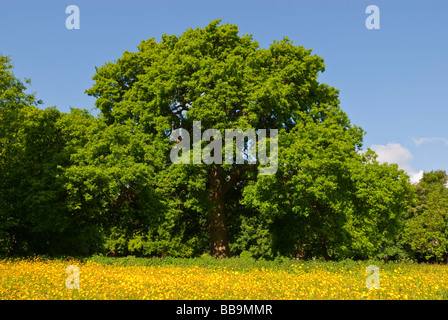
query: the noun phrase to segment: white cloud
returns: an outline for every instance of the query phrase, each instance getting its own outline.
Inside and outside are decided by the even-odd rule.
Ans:
[[[376,152],[378,156],[377,160],[382,163],[386,162],[398,164],[399,168],[407,172],[410,177],[411,183],[416,183],[422,178],[423,174],[423,170],[417,171],[411,167],[410,161],[413,159],[413,156],[409,150],[397,143],[389,143],[386,145],[372,145],[370,148]]]
[[[443,142],[444,144],[448,146],[448,138],[438,137],[424,137],[426,138],[421,138],[417,139],[413,138],[414,143],[418,146],[422,144],[423,143],[427,143],[439,141]]]
[[[415,172],[411,174],[412,173],[409,173],[410,177],[410,181],[412,184],[417,183],[422,179],[424,171],[422,170],[418,171],[420,172],[415,173]]]
[[[397,143],[389,143],[386,145],[372,145],[370,149],[374,150],[378,155],[377,161],[381,162],[396,163],[402,169],[406,171],[412,170],[411,166],[409,162],[411,161],[413,157],[410,151]]]

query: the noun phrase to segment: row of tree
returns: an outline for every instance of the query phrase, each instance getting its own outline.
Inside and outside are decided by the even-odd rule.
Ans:
[[[71,109],[70,113],[63,113],[54,108],[42,109],[33,94],[26,93],[26,85],[14,76],[9,58],[0,55],[0,253],[7,255],[47,254],[52,255],[87,255],[112,251],[118,255],[193,257],[207,252],[216,257],[226,257],[246,252],[257,258],[272,259],[278,256],[336,259],[351,258],[410,258],[441,261],[448,257],[448,203],[447,174],[443,171],[427,172],[418,184],[411,186],[408,175],[394,164],[378,163],[375,152],[362,150],[363,129],[353,125],[339,106],[338,91],[317,81],[318,74],[324,71],[323,59],[285,39],[261,50],[251,35],[239,36],[236,25],[219,25],[219,19],[204,28],[190,29],[180,36],[163,36],[161,42],[150,39],[141,43],[137,52],[125,52],[121,58],[98,69],[93,78],[95,83],[86,93],[95,97],[99,115],[95,117],[85,110]],[[201,121],[203,128],[228,129],[278,129],[278,171],[273,175],[259,175],[260,164],[173,164],[170,160],[170,152],[175,143],[170,140],[171,133],[177,128],[192,130],[193,121]]]

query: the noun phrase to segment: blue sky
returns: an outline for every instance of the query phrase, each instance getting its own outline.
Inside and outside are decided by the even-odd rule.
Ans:
[[[20,78],[30,78],[32,82],[31,91],[44,101],[44,107],[55,106],[66,113],[70,106],[92,110],[95,100],[83,92],[91,86],[95,68],[120,57],[125,50],[134,51],[141,40],[154,37],[158,42],[163,33],[180,35],[188,28],[203,27],[216,18],[239,26],[240,34],[251,33],[264,49],[275,39],[280,40],[285,36],[325,59],[326,71],[318,79],[340,90],[341,106],[353,123],[367,131],[363,146],[375,148],[381,160],[397,163],[415,178],[419,172],[441,169],[448,171],[448,82],[448,1],[440,0],[412,1],[380,0],[274,1],[147,1],[137,0],[119,1],[101,0],[79,1],[48,1],[0,0],[0,53],[11,56],[15,69],[15,75]],[[73,4],[80,8],[80,29],[66,29],[65,22],[68,16],[65,12],[66,7]],[[369,15],[365,13],[367,5],[377,5],[380,11],[380,29],[369,30],[364,23]]]

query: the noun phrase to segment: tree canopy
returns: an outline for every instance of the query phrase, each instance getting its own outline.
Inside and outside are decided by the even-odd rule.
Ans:
[[[191,29],[178,36],[163,35],[160,44],[153,39],[141,42],[136,53],[125,52],[121,58],[98,69],[94,77],[95,85],[86,92],[97,98],[96,105],[101,111],[105,122],[109,126],[130,126],[132,131],[145,136],[165,156],[155,158],[164,160],[161,174],[175,180],[176,187],[185,190],[186,198],[194,197],[201,208],[201,215],[207,215],[211,253],[215,256],[230,256],[230,248],[228,243],[226,202],[230,191],[257,177],[257,164],[208,164],[200,163],[186,170],[193,170],[192,174],[181,179],[178,174],[167,174],[178,172],[165,154],[171,146],[166,142],[174,130],[181,128],[192,131],[194,121],[201,121],[202,127],[220,130],[222,140],[226,129],[277,129],[286,135],[307,117],[318,124],[328,118],[333,118],[336,125],[348,131],[350,136],[361,137],[361,129],[351,126],[347,117],[339,108],[337,90],[317,81],[318,73],[324,71],[323,58],[311,55],[311,51],[293,44],[286,38],[275,42],[267,49],[261,49],[251,35],[239,36],[236,25],[220,25],[217,19],[204,28]],[[190,192],[188,185],[192,176],[202,181],[202,198]],[[356,148],[361,144],[358,140],[352,147]]]

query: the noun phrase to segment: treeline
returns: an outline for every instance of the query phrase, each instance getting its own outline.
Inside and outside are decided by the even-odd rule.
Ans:
[[[96,105],[101,112],[95,117],[85,110],[73,109],[67,114],[52,108],[42,109],[33,94],[26,93],[26,85],[14,76],[9,58],[0,55],[0,255],[36,254],[85,256],[97,253],[118,255],[192,257],[208,253],[217,257],[243,254],[262,259],[274,259],[280,256],[304,258],[321,257],[328,259],[416,259],[420,261],[446,261],[448,252],[448,203],[447,174],[443,171],[426,172],[419,184],[411,185],[408,176],[394,164],[379,164],[372,150],[361,152],[363,129],[352,125],[344,112],[340,109],[337,90],[317,82],[317,73],[324,71],[323,60],[299,46],[294,46],[286,39],[261,50],[248,34],[240,38],[234,25],[221,26],[215,21],[204,29],[188,30],[181,36],[164,36],[159,44],[152,39],[142,42],[137,53],[124,52],[123,57],[98,69],[94,77],[95,85],[86,92],[97,98]],[[170,153],[174,143],[168,137],[175,128],[192,129],[192,120],[201,120],[204,128],[275,128],[279,130],[278,171],[273,175],[260,175],[257,164],[171,164]]]

